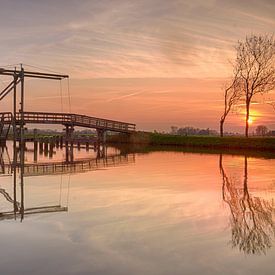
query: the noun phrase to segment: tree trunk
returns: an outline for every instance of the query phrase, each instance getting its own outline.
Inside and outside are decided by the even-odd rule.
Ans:
[[[219,157],[219,168],[221,173],[224,174],[223,171],[223,154],[220,154]]]
[[[223,137],[224,133],[223,133],[224,119],[221,119],[220,122],[220,137]]]
[[[246,107],[246,122],[245,133],[245,137],[248,137],[249,133],[249,122],[250,106],[250,100],[247,100]]]
[[[244,163],[244,180],[243,191],[244,189],[243,199],[248,198],[249,200],[248,184],[248,165],[247,156],[245,156]]]

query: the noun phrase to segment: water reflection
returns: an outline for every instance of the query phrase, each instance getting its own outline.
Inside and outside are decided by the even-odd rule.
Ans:
[[[274,201],[261,198],[262,197],[256,197],[249,191],[248,178],[248,161],[247,156],[244,156],[243,178],[243,182],[241,186],[238,186],[238,179],[233,176],[228,175],[224,167],[223,160],[223,156],[221,153],[219,160],[219,166],[222,177],[222,196],[224,201],[229,207],[231,215],[230,220],[232,235],[231,243],[233,248],[237,247],[246,254],[265,254],[269,248],[271,248],[273,239],[275,235],[275,226],[273,221],[273,217],[275,213]]]
[[[252,159],[246,156],[234,158],[242,161],[241,176],[235,176],[236,167],[232,170],[228,169],[227,162],[230,158],[226,157],[222,154],[218,155],[201,155],[188,153],[183,154],[177,153],[171,153],[171,159],[159,152],[155,158],[153,154],[139,154],[140,160],[130,173],[126,168],[117,172],[113,171],[109,175],[109,185],[102,187],[104,191],[99,199],[100,203],[97,209],[101,209],[104,200],[108,201],[108,196],[104,197],[105,192],[117,193],[119,198],[126,194],[132,194],[133,202],[140,206],[131,211],[126,216],[133,217],[136,210],[143,206],[143,199],[152,194],[157,194],[156,190],[163,190],[162,196],[154,202],[154,197],[148,201],[150,211],[157,211],[168,204],[173,205],[174,197],[181,201],[180,206],[188,205],[175,222],[184,222],[187,216],[193,217],[200,222],[205,213],[196,199],[204,197],[203,206],[209,206],[213,203],[215,211],[215,215],[219,214],[218,203],[222,200],[207,200],[208,191],[203,188],[207,187],[213,191],[212,182],[208,184],[203,180],[209,175],[219,184],[216,190],[219,197],[221,192],[222,198],[228,207],[230,215],[231,246],[238,249],[246,255],[257,254],[266,254],[273,244],[275,233],[274,217],[275,211],[274,200],[255,192],[251,185],[254,177],[252,172],[249,186],[249,164]],[[101,147],[92,152],[77,153],[73,148],[67,148],[62,159],[59,151],[54,151],[50,154],[46,154],[41,148],[40,156],[33,157],[36,150],[29,146],[23,148],[14,144],[14,149],[5,147],[0,149],[0,176],[13,178],[13,189],[0,188],[0,198],[13,207],[8,211],[0,211],[0,220],[15,219],[22,221],[28,215],[65,212],[69,210],[68,200],[60,201],[42,206],[42,202],[36,200],[33,207],[25,207],[25,195],[26,191],[25,184],[26,177],[34,178],[42,176],[59,175],[63,181],[64,193],[69,192],[69,185],[70,175],[83,173],[97,169],[103,169],[110,166],[120,166],[135,162],[135,153],[127,154],[127,151],[119,150],[108,151],[106,147]],[[90,203],[90,199],[96,200],[96,187],[90,187],[84,176],[78,183],[78,187],[83,182],[81,197],[78,208],[86,207],[84,201],[84,195],[89,208],[94,206]],[[124,174],[129,175],[124,185],[120,185]],[[114,199],[112,195],[107,205],[115,205]],[[197,167],[203,163],[204,167],[197,174]],[[143,187],[145,191],[142,196],[136,197]],[[177,192],[172,192],[172,199],[162,199],[170,196],[174,187]],[[79,218],[77,226],[81,227],[82,220]],[[220,174],[222,178],[222,192],[220,188]],[[53,193],[45,195],[48,201]],[[120,212],[114,211],[115,220]],[[219,157],[219,174],[217,170],[217,161]],[[181,186],[182,182],[190,183],[190,185]],[[226,224],[227,215],[221,224]],[[118,187],[113,188],[113,183],[119,184]],[[190,190],[195,191],[190,193],[190,203],[188,199]],[[104,186],[101,173],[100,182]],[[124,201],[120,201],[118,205],[123,205]],[[136,180],[135,185],[130,181]],[[188,211],[193,214],[185,213],[184,211]],[[151,206],[153,202],[158,204]],[[104,218],[101,212],[100,218]],[[65,175],[69,177],[65,180]],[[165,212],[167,216],[170,212]]]
[[[131,163],[135,161],[135,154],[125,154],[117,153],[108,154],[106,146],[98,146],[95,151],[94,157],[88,156],[76,159],[74,157],[74,146],[65,146],[65,155],[64,159],[60,159],[52,160],[54,152],[53,147],[50,154],[49,153],[47,147],[39,149],[39,154],[44,157],[42,162],[38,160],[38,153],[37,146],[34,145],[34,149],[31,149],[26,146],[21,146],[17,147],[17,143],[13,141],[13,158],[10,157],[9,148],[6,146],[0,147],[0,177],[12,177],[13,181],[13,193],[9,194],[4,188],[0,188],[0,193],[6,201],[12,204],[13,210],[0,212],[0,220],[18,219],[22,222],[25,216],[35,214],[66,212],[68,211],[68,199],[66,206],[62,205],[60,199],[58,204],[27,208],[24,207],[25,194],[24,179],[27,177],[69,174],[67,185],[68,188],[67,193],[69,195],[70,175],[76,173],[81,173],[93,170],[107,168],[105,167],[116,166]],[[26,153],[30,153],[33,154],[33,163],[26,162]],[[64,185],[62,177],[61,178],[60,186]],[[80,151],[81,147],[78,147],[78,151]]]

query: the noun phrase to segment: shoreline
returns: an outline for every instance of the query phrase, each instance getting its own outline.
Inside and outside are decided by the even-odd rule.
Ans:
[[[243,137],[231,137],[201,136],[177,136],[168,134],[164,134],[143,132],[137,132],[127,136],[123,135],[119,135],[109,136],[107,141],[111,143],[123,143],[135,145],[163,146],[173,146],[183,148],[203,148],[208,149],[239,150],[250,150],[263,151],[273,153],[275,153],[275,137],[251,137],[247,138]]]

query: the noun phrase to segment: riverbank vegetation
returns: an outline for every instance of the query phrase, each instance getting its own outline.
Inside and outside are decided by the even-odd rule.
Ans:
[[[147,145],[151,145],[158,146],[162,145],[169,146],[179,146],[189,148],[230,149],[258,150],[262,150],[275,152],[275,138],[271,137],[252,137],[248,138],[242,137],[223,137],[223,138],[215,136],[184,136],[165,134],[145,132],[137,132],[130,135],[114,135],[108,137],[108,142],[119,143],[126,143],[136,145],[140,144]]]

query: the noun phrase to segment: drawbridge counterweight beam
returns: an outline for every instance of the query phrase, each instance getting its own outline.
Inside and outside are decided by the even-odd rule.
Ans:
[[[65,78],[70,78],[68,77],[70,76],[61,74],[45,73],[29,71],[25,71],[24,69],[24,77],[33,78],[39,78],[57,80],[61,80]],[[20,76],[22,75],[22,70],[18,70],[16,69],[12,70],[1,68],[0,69],[0,75],[4,75],[13,76],[15,75]]]

